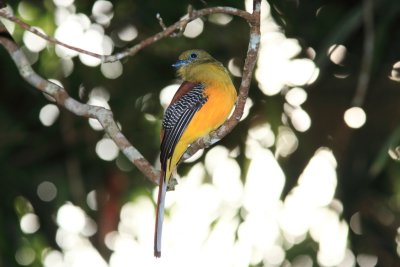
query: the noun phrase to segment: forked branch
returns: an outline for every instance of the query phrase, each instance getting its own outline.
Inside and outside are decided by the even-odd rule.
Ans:
[[[181,19],[169,27],[163,27],[162,31],[119,53],[112,55],[101,55],[70,46],[59,41],[54,38],[42,33],[14,16],[0,3],[0,16],[14,22],[23,28],[45,39],[51,43],[63,46],[68,48],[100,59],[104,62],[109,62],[116,61],[129,56],[133,56],[142,49],[164,38],[172,35],[178,31],[182,31],[188,23],[195,19],[215,13],[223,13],[241,17],[247,21],[250,27],[250,37],[249,44],[244,66],[242,79],[240,87],[238,100],[234,111],[232,115],[219,129],[200,139],[191,146],[184,155],[184,159],[188,158],[198,150],[209,146],[218,141],[231,131],[238,123],[242,116],[244,107],[248,94],[254,67],[256,63],[260,40],[260,14],[261,0],[253,0],[253,14],[245,11],[229,7],[214,7],[197,10],[193,10]],[[114,120],[112,111],[101,107],[85,104],[74,99],[69,95],[65,89],[45,79],[36,73],[31,67],[27,59],[16,43],[6,29],[4,25],[0,21],[0,44],[4,46],[9,53],[16,65],[22,77],[35,88],[54,98],[58,105],[62,106],[78,116],[97,119],[103,127],[105,132],[112,138],[118,147],[133,164],[151,181],[157,184],[158,182],[159,173],[128,140],[122,133]]]

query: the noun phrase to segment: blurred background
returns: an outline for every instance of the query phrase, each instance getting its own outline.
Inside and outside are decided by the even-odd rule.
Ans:
[[[330,0],[270,0],[262,1],[261,48],[244,115],[239,125],[221,142],[195,155],[179,168],[179,186],[167,195],[162,259],[153,258],[153,234],[157,188],[122,155],[97,122],[76,116],[50,102],[38,91],[23,80],[5,49],[0,48],[0,208],[0,266],[42,266],[49,267],[112,266],[202,266],[290,266],[303,267],[322,266],[400,266],[400,107],[400,36],[397,31],[400,23],[400,7],[398,0],[364,1]],[[64,86],[71,96],[83,102],[110,108],[124,133],[152,164],[159,166],[159,133],[163,111],[179,84],[171,65],[182,51],[192,48],[203,48],[227,66],[238,88],[248,42],[248,25],[244,20],[224,14],[214,14],[190,23],[181,37],[164,39],[142,50],[135,56],[115,63],[101,64],[98,60],[52,45],[11,23],[3,21],[40,75]],[[132,45],[162,30],[155,15],[160,14],[167,26],[185,14],[189,4],[198,9],[214,6],[229,6],[252,11],[252,1],[142,1],[120,0],[116,1],[32,0],[28,1],[6,1],[13,13],[24,21],[66,43],[102,54],[112,54]]]

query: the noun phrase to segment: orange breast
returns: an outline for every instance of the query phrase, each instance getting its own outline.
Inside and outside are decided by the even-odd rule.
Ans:
[[[221,82],[214,81],[207,84],[204,90],[204,94],[207,96],[208,100],[196,113],[193,117],[176,146],[173,154],[167,165],[166,176],[166,182],[168,183],[171,173],[190,144],[191,144],[198,139],[210,133],[211,131],[216,129],[225,122],[231,111],[236,101],[237,95],[236,91],[228,75],[228,79]]]
[[[206,87],[204,92],[208,99],[201,109],[195,114],[180,140],[184,144],[189,145],[197,139],[206,135],[223,124],[229,115],[236,100],[236,91],[232,84],[217,84]]]

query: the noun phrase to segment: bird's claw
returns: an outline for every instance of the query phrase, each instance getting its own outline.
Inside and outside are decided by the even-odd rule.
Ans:
[[[175,186],[178,185],[178,182],[176,178],[172,177],[169,180],[167,187],[167,191],[173,191],[175,190]]]

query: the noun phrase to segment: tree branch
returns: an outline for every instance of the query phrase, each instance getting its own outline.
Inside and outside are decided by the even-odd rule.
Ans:
[[[250,85],[254,68],[256,63],[260,41],[260,16],[261,0],[253,0],[253,13],[251,14],[245,11],[229,7],[214,7],[197,10],[192,10],[184,17],[169,27],[164,27],[162,31],[119,53],[107,56],[101,55],[70,46],[61,42],[38,31],[9,13],[6,8],[0,9],[0,16],[10,20],[16,23],[23,28],[43,38],[52,43],[64,46],[68,48],[100,59],[104,62],[112,62],[129,56],[133,56],[145,47],[150,45],[164,38],[172,35],[177,31],[183,31],[187,24],[194,19],[215,13],[223,13],[238,16],[243,18],[249,23],[250,29],[250,39],[247,54],[244,65],[243,74],[236,106],[232,115],[220,128],[206,136],[198,140],[192,145],[188,149],[182,159],[186,159],[192,155],[198,150],[209,146],[223,138],[226,135],[238,124],[242,116]],[[150,180],[154,183],[158,184],[159,171],[154,168],[143,156],[137,149],[133,147],[119,129],[113,118],[113,113],[109,110],[101,107],[84,104],[70,97],[65,89],[43,78],[34,72],[25,56],[1,22],[0,23],[0,42],[6,49],[14,61],[22,76],[26,81],[39,90],[53,97],[58,105],[62,106],[76,115],[96,119],[100,122],[106,132],[114,141],[119,148],[132,163]]]
[[[250,19],[247,20],[250,26],[250,38],[246,57],[243,70],[242,80],[240,85],[238,98],[236,106],[230,118],[220,127],[215,131],[204,137],[199,139],[189,147],[184,155],[183,154],[182,160],[188,159],[190,157],[200,149],[208,147],[222,139],[226,135],[231,132],[241,119],[251,83],[253,71],[256,63],[259,49],[261,35],[260,30],[260,18],[261,0],[253,0],[253,12]]]
[[[201,17],[215,13],[223,13],[238,16],[243,18],[250,22],[253,18],[252,14],[242,10],[230,7],[212,7],[199,10],[191,10],[182,18],[171,26],[167,27],[163,26],[163,30],[156,34],[143,40],[137,44],[121,52],[111,55],[102,55],[95,53],[76,47],[63,43],[55,38],[41,32],[40,32],[33,27],[11,14],[7,8],[0,9],[0,16],[15,23],[24,29],[52,43],[65,47],[74,51],[100,59],[104,63],[117,61],[129,56],[133,56],[141,50],[146,47],[164,38],[172,35],[177,31],[183,31],[189,22]]]
[[[0,44],[2,44],[8,52],[16,65],[22,77],[35,88],[54,98],[58,105],[62,106],[76,115],[96,119],[100,122],[104,129],[104,130],[113,140],[119,148],[131,162],[153,182],[157,183],[159,177],[159,173],[141,154],[138,150],[133,147],[119,129],[113,118],[113,113],[109,110],[101,107],[84,104],[70,97],[65,89],[39,76],[31,67],[25,55],[20,49],[6,29],[4,25],[0,21]]]

